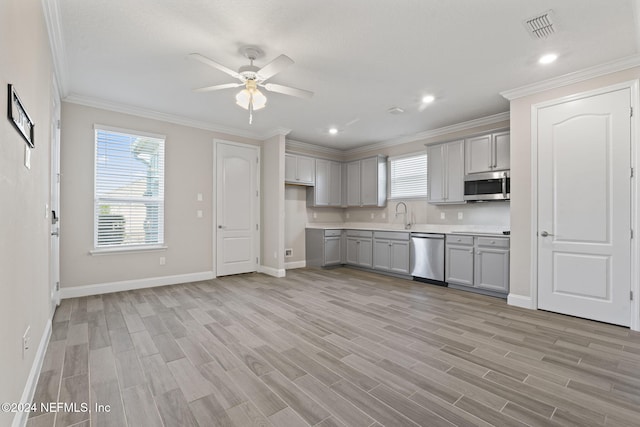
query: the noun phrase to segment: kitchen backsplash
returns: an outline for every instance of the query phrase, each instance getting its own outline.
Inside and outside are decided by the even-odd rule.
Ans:
[[[499,202],[469,203],[461,205],[430,205],[424,200],[405,201],[407,208],[409,222],[415,224],[437,224],[486,225],[499,226],[508,229],[510,225],[510,208],[509,202]],[[400,224],[406,221],[403,213],[396,214],[396,207],[401,200],[388,201],[387,207],[381,208],[355,208],[341,209],[307,208],[309,222],[366,222]],[[398,206],[397,211],[404,212],[404,206]]]

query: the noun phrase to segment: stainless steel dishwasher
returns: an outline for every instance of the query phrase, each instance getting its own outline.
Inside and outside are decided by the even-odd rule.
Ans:
[[[435,282],[440,285],[446,285],[444,281],[445,257],[445,238],[444,234],[427,233],[411,233],[410,242],[410,273],[414,278],[414,280],[420,280],[430,282]]]

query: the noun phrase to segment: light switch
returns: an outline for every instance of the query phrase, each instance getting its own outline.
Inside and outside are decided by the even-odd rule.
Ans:
[[[203,211],[201,210],[197,210],[197,218],[202,218],[203,216]]]
[[[197,201],[203,201],[203,194],[201,193],[197,193]]]

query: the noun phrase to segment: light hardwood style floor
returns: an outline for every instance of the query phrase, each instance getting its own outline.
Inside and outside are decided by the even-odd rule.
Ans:
[[[88,405],[89,411],[32,413],[28,426],[320,426],[563,426],[640,426],[640,335],[623,328],[550,313],[508,307],[503,300],[344,268],[325,271],[306,269],[288,271],[284,280],[253,273],[226,277],[210,281],[64,300],[55,314],[52,335],[37,387],[35,402],[73,402]],[[95,405],[110,405],[110,412],[95,411]]]

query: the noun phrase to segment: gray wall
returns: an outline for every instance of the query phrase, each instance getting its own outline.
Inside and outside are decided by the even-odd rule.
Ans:
[[[0,2],[0,103],[2,114],[0,125],[0,287],[3,295],[0,299],[0,402],[19,402],[22,394],[40,342],[51,314],[49,289],[50,221],[45,215],[50,201],[50,140],[52,97],[52,64],[47,32],[40,1],[5,0]],[[31,155],[31,170],[24,167],[25,142],[6,117],[8,83],[14,84],[27,112],[35,123],[35,147]],[[23,359],[21,337],[29,325],[31,329],[31,347]],[[0,411],[0,426],[9,425],[15,414]]]

